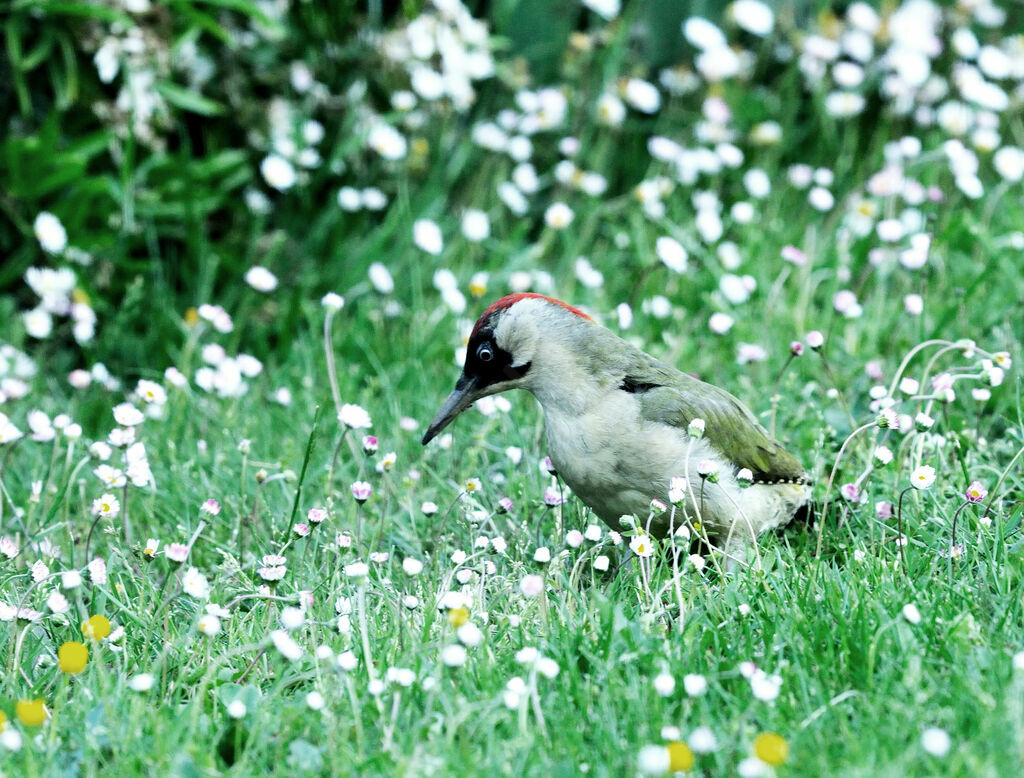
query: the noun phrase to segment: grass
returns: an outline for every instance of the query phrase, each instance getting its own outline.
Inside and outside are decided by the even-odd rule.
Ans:
[[[1019,365],[1020,183],[1002,179],[980,151],[983,196],[972,200],[956,188],[942,130],[893,115],[872,85],[865,116],[837,120],[821,107],[827,88],[804,84],[795,63],[669,99],[653,117],[631,109],[618,129],[597,122],[592,105],[621,76],[646,72],[630,16],[609,26],[588,15],[589,49],[576,40],[561,57],[559,82],[571,98],[565,123],[532,139],[541,186],[524,216],[511,213],[494,193],[516,164],[469,141],[471,127],[512,105],[522,63],[498,49],[499,74],[464,113],[442,104],[411,129],[387,99],[408,77],[374,53],[356,71],[339,65],[378,51],[353,32],[357,21],[298,8],[254,48],[235,52],[219,41],[254,23],[245,7],[215,19],[201,3],[182,24],[221,69],[194,102],[179,92],[155,147],[91,116],[83,94],[102,96],[86,44],[76,50],[72,33],[110,20],[52,18],[35,44],[22,16],[5,21],[8,36],[23,36],[15,95],[19,130],[4,142],[4,154],[46,165],[52,189],[23,171],[6,175],[1,236],[13,263],[0,272],[0,311],[15,325],[3,337],[36,365],[21,398],[11,382],[0,410],[24,433],[33,408],[82,423],[84,436],[0,443],[0,533],[19,553],[0,557],[0,705],[4,769],[15,775],[226,775],[633,774],[645,766],[642,747],[686,740],[701,726],[714,733],[715,748],[695,754],[695,774],[862,775],[1015,775],[1024,761],[1024,589],[1020,381],[1013,367],[991,388],[980,360],[1001,351]],[[664,546],[640,560],[607,534],[570,546],[566,533],[600,524],[577,498],[547,506],[543,417],[527,395],[509,396],[510,407],[470,411],[425,450],[418,439],[459,373],[455,354],[475,316],[522,274],[648,350],[739,395],[813,473],[819,518],[760,538],[762,568],[720,573],[713,553],[697,559]],[[724,95],[744,162],[675,186],[659,216],[646,213],[634,187],[674,170],[646,153],[648,136],[664,134],[691,148],[706,96]],[[322,165],[283,193],[259,179],[269,92],[287,96],[297,121],[316,117],[327,129]],[[39,302],[20,278],[29,266],[70,266],[99,319],[96,339],[77,344],[64,317],[47,338],[30,338],[19,315]],[[151,411],[139,426],[154,483],[111,488],[96,478],[97,450],[115,425],[110,410],[127,399]],[[896,261],[905,239],[877,263],[878,235],[850,230],[863,202],[880,218],[903,216],[932,238],[926,265],[913,271]],[[869,191],[891,141],[917,136],[923,152],[902,162],[906,174],[941,196],[914,205]],[[211,344],[261,360],[241,397],[203,390],[196,370],[218,360]],[[40,249],[31,224],[44,208],[59,214],[73,244],[95,255],[91,270]],[[390,163],[363,148],[361,114],[385,116],[410,137],[409,156]],[[559,139],[568,133],[580,138],[577,166],[606,176],[608,191],[591,197],[555,179]],[[299,58],[336,77],[347,111],[289,90],[289,63]],[[796,162],[831,170],[836,207],[819,212],[787,177]],[[339,185],[382,187],[391,203],[385,212],[344,213],[334,199]],[[883,386],[900,414],[932,416],[931,428],[880,429],[874,386]],[[725,235],[712,240],[698,231],[696,191],[718,193]],[[70,388],[67,372],[104,361],[122,385]],[[677,274],[656,259],[655,239],[668,234],[686,246],[690,268]],[[781,766],[751,760],[757,735],[778,732],[790,749]],[[413,245],[414,220],[436,218],[446,243],[436,257]],[[475,244],[458,234],[464,207],[488,212],[492,237]],[[81,674],[62,672],[57,649],[79,639],[90,649]],[[243,283],[250,265],[269,266],[281,283],[266,294]],[[367,409],[373,426],[348,430],[338,421],[339,401]],[[545,207],[565,200],[576,213],[568,230],[544,226]],[[235,326],[222,334],[190,308],[222,304]],[[763,147],[749,139],[758,122],[779,119],[783,142]],[[756,166],[773,182],[769,198],[749,197],[742,176]],[[436,270],[449,269],[467,298],[464,310],[439,290]],[[133,392],[140,377],[166,386],[167,402],[148,405]],[[116,631],[100,641],[84,638],[79,624],[101,613]],[[821,330],[825,347],[790,358],[790,343]],[[1023,145],[1019,118],[999,116],[1005,145]],[[263,581],[264,554],[286,556],[282,580]],[[35,726],[17,701],[44,699],[49,719]],[[367,277],[374,262],[389,268],[395,289],[385,293]],[[955,375],[955,399],[935,399],[931,378]],[[107,492],[121,502],[116,516],[96,516],[93,502]],[[730,296],[728,273],[753,281],[747,301]],[[325,324],[324,292],[343,293],[346,304]],[[860,316],[836,311],[835,294],[854,292]],[[575,269],[584,255],[604,280],[584,285]],[[328,512],[304,537],[293,530],[314,507]],[[739,364],[741,343],[762,345],[766,359]],[[912,472],[934,466],[935,485],[913,490]],[[264,191],[270,210],[246,206],[243,192]],[[729,30],[767,62],[771,47]],[[715,311],[734,320],[722,335],[707,326]],[[14,350],[0,360],[0,379],[15,376]],[[794,23],[780,17],[777,38],[796,41]],[[735,243],[739,268],[722,259],[722,241]],[[871,465],[880,444],[893,450],[892,464]],[[931,745],[935,727],[950,736],[948,753]],[[800,248],[807,264],[784,262],[783,247]],[[734,202],[752,202],[754,219],[736,218]],[[988,491],[979,503],[964,496],[974,480]],[[349,488],[361,480],[373,488],[363,504]],[[166,554],[173,542],[189,545],[183,563]],[[903,307],[910,293],[923,297],[920,316]],[[47,64],[47,45],[75,56]],[[189,379],[184,388],[164,377],[171,366]],[[964,23],[950,9],[942,35]],[[921,391],[898,390],[902,377],[917,379]],[[376,452],[363,451],[363,434],[379,438]],[[205,606],[223,607],[216,631]],[[86,566],[103,558],[107,580]],[[321,53],[317,35],[340,43]],[[933,67],[950,73],[952,53]]]

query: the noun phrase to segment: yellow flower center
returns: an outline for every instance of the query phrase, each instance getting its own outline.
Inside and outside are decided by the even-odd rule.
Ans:
[[[46,714],[44,702],[41,698],[31,700],[19,700],[16,705],[16,714],[20,722],[24,725],[30,727],[40,726],[45,720]]]
[[[778,733],[767,732],[757,736],[754,741],[754,752],[757,758],[769,765],[777,767],[781,765],[786,761],[789,751],[789,746],[786,740]]]
[[[58,652],[58,662],[60,670],[65,673],[74,674],[80,673],[85,669],[88,659],[88,649],[83,643],[76,641],[69,641],[62,644]]]
[[[459,606],[461,607],[449,609],[447,617],[450,625],[457,628],[462,626],[469,621],[470,615],[468,608],[464,606]]]
[[[85,636],[94,640],[100,640],[109,636],[111,631],[111,627],[107,618],[102,615],[97,614],[92,616],[88,621],[82,624],[82,631]]]
[[[694,755],[686,743],[676,741],[668,744],[667,748],[669,755],[669,772],[675,772],[690,770],[694,764]]]

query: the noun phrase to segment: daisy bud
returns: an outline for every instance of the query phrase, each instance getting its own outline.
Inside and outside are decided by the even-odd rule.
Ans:
[[[332,313],[339,311],[343,307],[345,302],[343,297],[333,292],[328,292],[321,300],[322,306]]]
[[[688,434],[691,438],[698,439],[703,437],[705,430],[705,421],[701,418],[695,418],[689,422],[688,429]]]
[[[804,344],[799,341],[792,341],[790,345],[790,352],[792,356],[797,357],[802,356],[804,349]]]
[[[741,468],[736,475],[736,479],[739,485],[744,488],[749,487],[753,482],[753,476],[752,471],[748,468]]]
[[[919,432],[928,431],[934,424],[934,419],[923,412],[918,414],[914,419],[914,423],[915,429]]]
[[[820,331],[814,330],[806,334],[805,339],[806,345],[813,350],[817,350],[823,347],[824,341],[824,336]]]
[[[543,592],[544,586],[543,580],[540,575],[525,575],[520,584],[520,590],[523,595],[529,598],[533,598],[538,596]]]
[[[684,688],[687,694],[692,697],[696,697],[704,695],[709,687],[705,676],[698,674],[686,674],[683,680]]]
[[[922,616],[919,610],[915,603],[908,603],[902,607],[902,615],[908,622],[915,625],[920,623],[922,619]]]
[[[351,486],[351,491],[356,501],[361,504],[365,503],[372,494],[372,486],[368,482],[362,481],[356,481]]]
[[[951,739],[948,733],[943,729],[932,727],[924,731],[921,736],[921,745],[924,750],[931,755],[940,759],[946,757],[950,750],[951,746]]]
[[[717,748],[717,740],[711,729],[705,726],[701,726],[696,728],[690,735],[688,742],[692,750],[697,753],[709,753],[713,751]]]
[[[718,479],[718,468],[716,464],[710,460],[701,460],[697,466],[698,474],[702,479],[706,479],[712,483],[717,483]]]
[[[668,493],[668,499],[673,505],[680,506],[685,500],[687,484],[685,478],[679,477],[674,477],[670,479],[670,487]]]
[[[899,382],[899,388],[901,392],[909,396],[917,394],[920,388],[919,382],[913,378],[905,377]]]
[[[900,429],[899,416],[893,408],[884,408],[876,418],[876,423],[879,428],[884,429]]]
[[[653,683],[656,692],[663,697],[670,697],[674,692],[676,684],[675,680],[671,674],[666,673],[662,673],[654,678]]]
[[[873,462],[876,467],[883,467],[891,463],[893,459],[893,453],[887,446],[878,446],[875,450],[873,456]]]

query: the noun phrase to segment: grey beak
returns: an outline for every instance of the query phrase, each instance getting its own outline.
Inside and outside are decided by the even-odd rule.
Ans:
[[[453,421],[456,417],[470,406],[479,396],[476,390],[476,378],[467,378],[464,374],[457,383],[455,388],[447,398],[428,428],[423,437],[422,444],[426,445]]]

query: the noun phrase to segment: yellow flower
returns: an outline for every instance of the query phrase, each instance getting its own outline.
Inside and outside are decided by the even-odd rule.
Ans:
[[[694,755],[688,745],[682,742],[676,741],[667,744],[667,748],[669,755],[669,772],[676,772],[685,771],[692,768],[694,764]]]
[[[88,621],[82,624],[82,629],[83,635],[94,640],[100,640],[110,635],[111,629],[108,619],[102,615],[97,614],[92,616]]]
[[[771,732],[766,732],[757,736],[754,741],[754,752],[757,758],[769,765],[776,767],[781,765],[786,761],[789,751],[789,746],[787,742],[781,735]]]
[[[449,624],[452,626],[457,628],[462,626],[468,622],[470,617],[470,613],[467,607],[463,605],[449,610],[447,615]]]
[[[197,309],[193,308],[189,308],[185,313],[184,318],[185,324],[190,327],[195,326],[199,322],[200,318]]]
[[[76,674],[80,673],[85,669],[88,658],[88,649],[83,643],[76,641],[69,641],[62,644],[58,652],[58,662],[61,671],[71,674]]]
[[[46,713],[44,702],[41,698],[31,700],[19,700],[16,705],[16,714],[20,722],[24,725],[30,727],[40,726],[45,721]]]
[[[7,725],[7,718],[6,714],[2,711],[0,711],[0,732],[2,732],[6,729]]]

